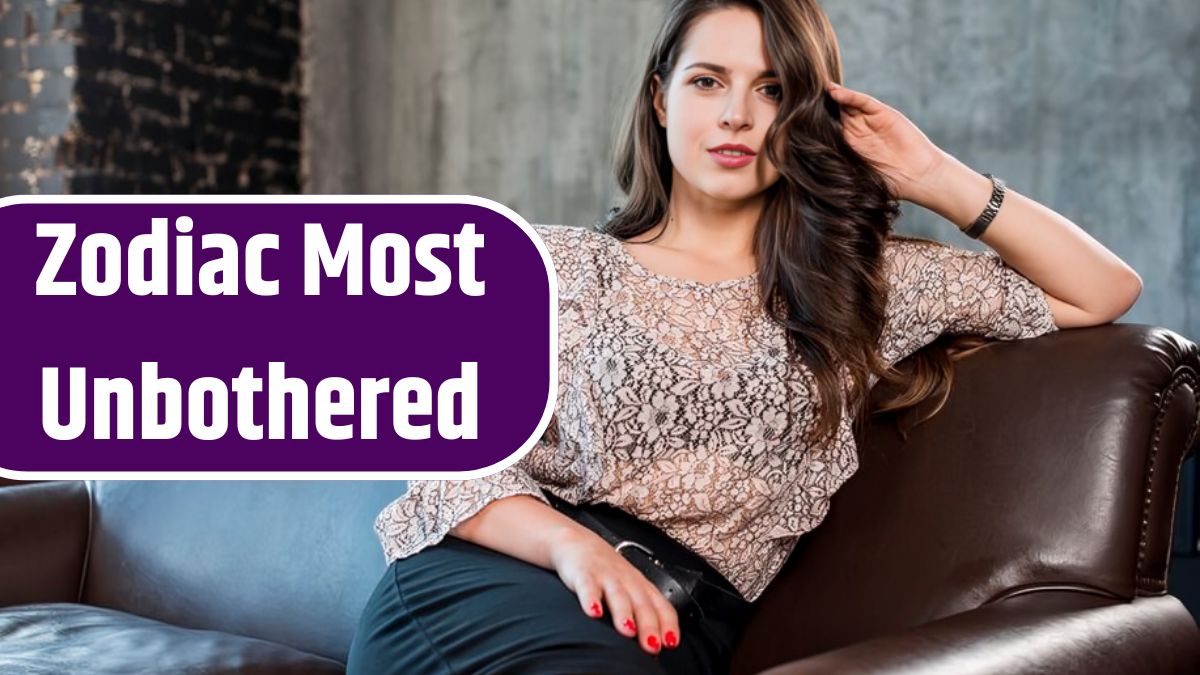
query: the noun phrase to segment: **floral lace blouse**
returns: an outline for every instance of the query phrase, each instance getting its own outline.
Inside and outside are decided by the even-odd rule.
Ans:
[[[785,330],[770,320],[758,303],[755,275],[709,283],[660,275],[643,266],[616,237],[595,230],[565,225],[532,225],[550,251],[559,281],[559,388],[554,417],[541,441],[519,462],[492,475],[470,480],[412,480],[406,493],[384,508],[374,522],[388,562],[407,557],[443,539],[448,531],[496,499],[525,493],[546,502],[542,487],[572,503],[608,502],[654,525],[705,558],[750,601],[756,600],[780,569],[799,538],[822,522],[834,493],[859,466],[850,417],[844,413],[834,443],[814,448],[801,439],[815,421],[812,373],[789,362]],[[915,241],[889,239],[883,256],[891,290],[880,350],[887,363],[894,364],[944,333],[972,333],[999,339],[1029,338],[1057,330],[1044,292],[991,251],[978,252]]]

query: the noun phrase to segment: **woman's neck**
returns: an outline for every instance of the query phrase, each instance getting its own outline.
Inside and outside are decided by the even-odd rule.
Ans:
[[[736,204],[704,198],[700,200],[679,198],[673,193],[668,209],[668,213],[661,223],[645,234],[650,238],[662,231],[662,236],[655,240],[656,245],[690,254],[697,257],[720,262],[732,262],[754,258],[753,244],[755,231],[762,209],[762,199],[756,199]]]

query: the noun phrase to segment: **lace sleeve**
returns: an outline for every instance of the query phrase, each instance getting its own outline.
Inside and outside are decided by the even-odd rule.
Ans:
[[[554,418],[537,444],[518,462],[490,476],[466,480],[408,480],[408,490],[399,498],[387,505],[376,518],[374,526],[388,562],[407,557],[439,542],[457,525],[477,513],[489,504],[504,497],[527,494],[549,504],[538,483],[527,470],[529,464],[555,452],[557,422]]]
[[[893,239],[889,241],[885,256],[885,267],[889,285],[888,318],[882,341],[883,356],[895,363],[943,334],[975,334],[994,339],[1009,340],[1035,337],[1057,330],[1045,291],[1009,265],[993,250],[978,252],[922,241]]]

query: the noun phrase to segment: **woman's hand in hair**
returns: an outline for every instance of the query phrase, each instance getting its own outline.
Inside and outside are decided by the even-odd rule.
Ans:
[[[938,170],[944,165],[947,155],[927,138],[918,127],[897,110],[866,94],[829,82],[827,86],[828,93],[841,107],[841,120],[845,140],[858,153],[878,166],[884,174],[894,197],[922,205],[922,187],[933,182]]]
[[[552,546],[551,559],[555,569],[566,586],[576,594],[585,614],[597,619],[603,616],[603,606],[607,604],[610,621],[621,635],[637,638],[642,650],[656,655],[664,648],[677,648],[681,637],[678,618],[674,608],[657,587],[600,536],[590,531],[567,530]]]

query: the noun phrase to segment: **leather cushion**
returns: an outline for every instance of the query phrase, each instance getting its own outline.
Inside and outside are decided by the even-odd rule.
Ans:
[[[92,482],[94,505],[92,535],[82,603],[107,607],[171,624],[221,631],[258,638],[344,662],[360,614],[387,565],[372,523],[382,508],[406,491],[404,481],[239,481],[145,481],[115,480]]]
[[[145,672],[203,674],[237,673],[246,675],[274,673],[305,674],[343,674],[345,666],[334,661],[271,642],[221,632],[183,628],[114,610],[69,603],[44,603],[18,606],[0,609],[0,672],[32,674],[88,673],[98,675]]]

